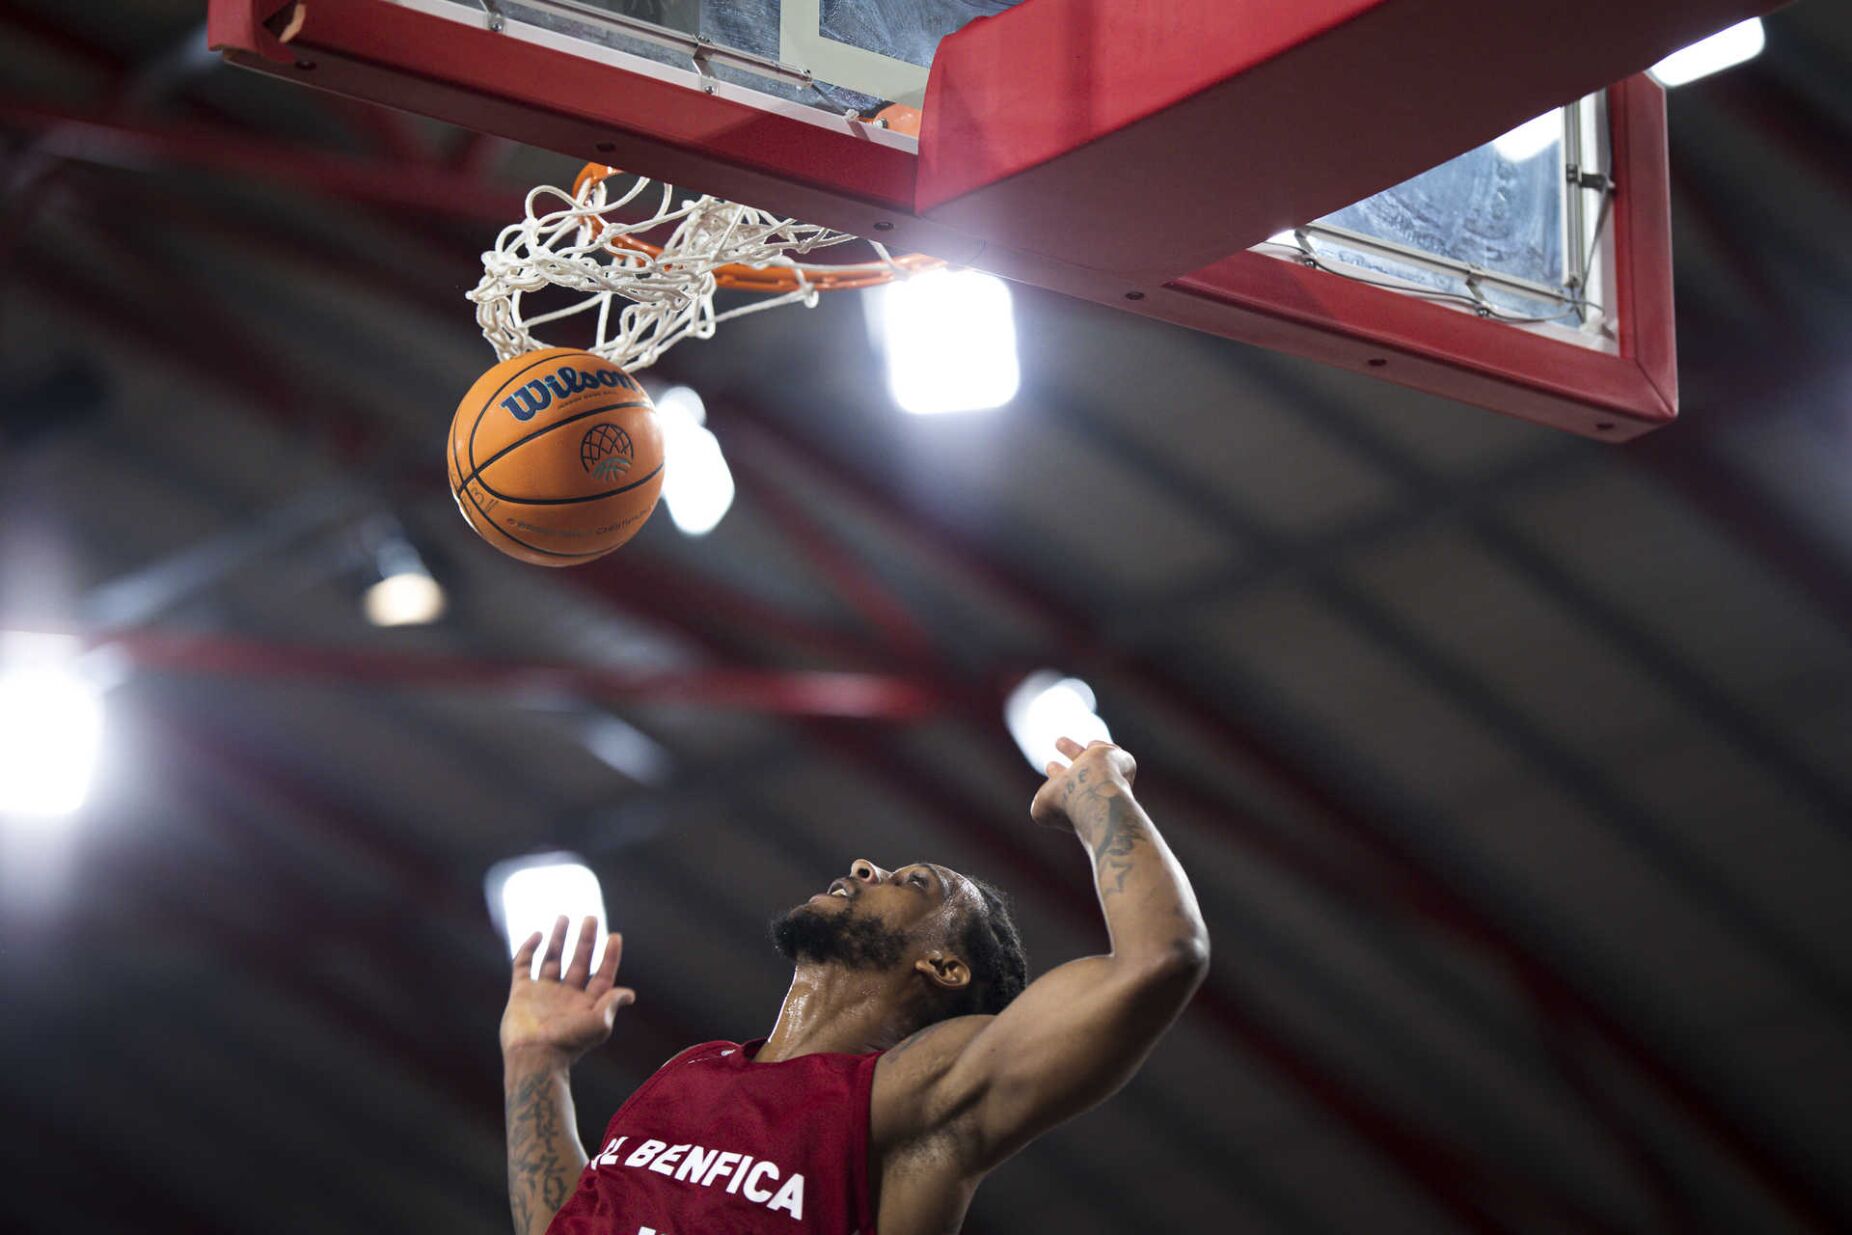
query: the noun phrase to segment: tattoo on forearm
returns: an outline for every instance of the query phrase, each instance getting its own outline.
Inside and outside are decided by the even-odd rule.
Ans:
[[[574,1169],[562,1147],[566,1134],[552,1076],[541,1074],[521,1079],[508,1095],[506,1109],[509,1190],[516,1235],[533,1235],[547,1224],[565,1201]]]
[[[1135,850],[1148,839],[1144,822],[1123,796],[1115,795],[1107,802],[1103,822],[1092,842],[1096,865],[1096,876],[1103,898],[1123,893],[1125,881],[1135,865]]]

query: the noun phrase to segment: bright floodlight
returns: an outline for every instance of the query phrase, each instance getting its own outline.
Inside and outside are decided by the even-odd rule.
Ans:
[[[1031,766],[1041,772],[1049,761],[1069,762],[1056,746],[1057,739],[1066,736],[1084,745],[1094,740],[1111,741],[1106,723],[1095,712],[1095,697],[1090,687],[1083,681],[1043,669],[1025,677],[1011,693],[1005,703],[1006,726]]]
[[[369,621],[376,626],[394,626],[427,624],[436,620],[445,610],[445,596],[443,590],[429,574],[422,571],[406,571],[385,578],[369,587],[364,596],[364,611]]]
[[[75,673],[68,658],[49,655],[14,655],[0,659],[0,815],[49,820],[76,812],[87,796],[101,739],[104,708],[95,690]],[[18,639],[7,641],[17,647]]]
[[[1649,69],[1650,75],[1664,87],[1673,87],[1690,82],[1753,58],[1764,49],[1765,35],[1760,18],[1750,18],[1670,55]]]
[[[1560,139],[1563,129],[1562,113],[1558,110],[1552,110],[1521,125],[1495,139],[1493,145],[1497,154],[1509,162],[1522,162],[1544,151]]]
[[[705,427],[705,406],[697,393],[690,388],[677,386],[665,391],[655,402],[664,437],[665,467],[662,498],[676,527],[686,535],[697,537],[709,533],[727,512],[735,496],[735,483],[715,435]]]
[[[872,292],[867,300],[868,311],[886,360],[890,394],[904,410],[917,414],[983,410],[1002,406],[1013,398],[1021,381],[1009,285],[994,276],[971,270],[940,270],[891,283]]]
[[[565,914],[571,922],[566,944],[566,960],[570,958],[583,918],[589,914],[598,920],[598,939],[593,958],[594,967],[602,960],[607,920],[601,889],[595,874],[573,853],[554,853],[504,861],[489,870],[485,883],[491,916],[507,941],[511,958],[525,939],[536,931],[549,934],[558,915]],[[537,976],[544,945],[535,956],[534,972]]]
[[[363,598],[363,610],[371,624],[382,627],[427,624],[434,621],[445,611],[446,601],[443,589],[431,575],[423,560],[402,533],[383,534],[373,549],[380,580],[368,588]]]

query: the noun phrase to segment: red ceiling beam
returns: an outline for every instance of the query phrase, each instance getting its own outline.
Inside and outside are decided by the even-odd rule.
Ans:
[[[189,635],[142,629],[86,634],[87,643],[121,652],[143,670],[314,682],[489,691],[516,697],[567,695],[587,700],[638,705],[681,705],[791,716],[813,716],[889,722],[915,722],[944,708],[944,690],[929,680],[870,673],[766,670],[733,667],[651,672],[563,662],[501,660],[479,656],[462,658],[393,648],[279,644],[218,635]]]
[[[460,217],[503,225],[522,216],[524,193],[487,183],[478,175],[427,162],[416,163],[319,151],[242,133],[223,125],[169,122],[156,125],[101,112],[93,112],[13,99],[0,101],[0,127],[35,135],[40,152],[54,157],[101,164],[139,172],[179,165],[276,184],[320,197],[333,197],[445,217]]]
[[[645,594],[698,623],[723,624],[729,628],[744,629],[790,649],[835,664],[852,663],[864,666],[894,665],[893,653],[847,629],[814,622],[741,588],[704,575],[638,545],[626,547],[619,559],[603,559],[561,574],[572,583]]]

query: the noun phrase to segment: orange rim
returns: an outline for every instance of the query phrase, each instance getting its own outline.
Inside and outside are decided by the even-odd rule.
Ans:
[[[718,287],[763,294],[787,294],[808,288],[821,292],[856,290],[884,284],[902,276],[945,266],[942,260],[919,254],[909,254],[882,261],[839,266],[817,265],[760,268],[733,262],[712,269]],[[572,191],[575,199],[581,195],[588,183],[623,173],[619,168],[588,162],[575,179]],[[627,236],[614,237],[607,248],[631,250],[660,258],[661,246]]]

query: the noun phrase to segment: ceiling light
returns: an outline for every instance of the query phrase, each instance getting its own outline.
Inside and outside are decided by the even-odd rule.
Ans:
[[[436,620],[445,610],[445,596],[443,590],[428,573],[407,571],[384,578],[367,589],[363,602],[366,616],[372,624],[383,627],[426,624]]]
[[[379,578],[363,594],[363,611],[373,625],[384,627],[428,624],[437,620],[446,609],[446,595],[416,550],[399,530],[379,531],[372,551]]]
[[[1064,676],[1053,670],[1040,670],[1025,677],[1009,695],[1005,704],[1005,724],[1030,765],[1040,773],[1050,761],[1068,762],[1056,745],[1057,738],[1068,737],[1084,745],[1092,741],[1111,741],[1110,731],[1095,711],[1096,699],[1090,687],[1080,679]]]
[[[505,937],[511,958],[534,931],[549,936],[556,920],[562,914],[570,919],[565,953],[569,959],[583,919],[589,915],[597,920],[597,935],[592,963],[595,968],[602,960],[608,920],[598,879],[575,853],[550,853],[508,860],[493,866],[484,880],[492,920]],[[535,957],[535,975],[545,950],[544,942]]]
[[[1760,18],[1750,18],[1668,56],[1648,70],[1650,75],[1664,87],[1682,85],[1751,59],[1764,50],[1765,34]]]
[[[886,359],[889,390],[896,403],[909,413],[922,414],[993,409],[1009,402],[1021,384],[1010,289],[1004,281],[981,271],[940,270],[904,279],[873,290],[865,299],[871,329]]]
[[[45,635],[8,634],[0,645],[0,815],[41,820],[56,820],[74,813],[87,798],[101,740],[104,710],[98,691],[76,671],[75,661],[81,646],[77,640]]]
[[[698,537],[709,533],[729,510],[735,495],[735,483],[715,435],[707,427],[704,403],[692,388],[677,386],[665,391],[654,400],[663,432],[665,465],[662,498],[676,527],[687,536]]]

